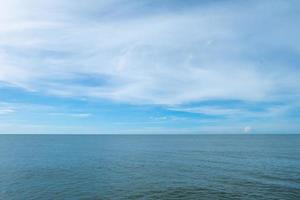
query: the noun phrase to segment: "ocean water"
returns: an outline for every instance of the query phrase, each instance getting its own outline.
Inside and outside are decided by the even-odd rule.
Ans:
[[[62,199],[71,200],[84,199],[88,200],[109,199],[203,199],[215,200],[222,199],[255,199],[300,200],[300,135],[252,135],[247,135],[85,135],[0,135],[0,200],[57,200]]]

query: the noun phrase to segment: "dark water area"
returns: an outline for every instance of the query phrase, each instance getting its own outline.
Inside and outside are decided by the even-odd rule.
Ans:
[[[84,135],[0,135],[0,200],[52,200],[62,199],[71,200],[84,199],[88,200],[111,199],[213,199],[274,200],[300,200],[300,135],[252,135],[247,135]]]

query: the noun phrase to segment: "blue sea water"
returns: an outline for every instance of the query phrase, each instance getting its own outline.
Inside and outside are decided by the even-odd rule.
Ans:
[[[300,135],[252,135],[247,135],[0,135],[0,200],[53,200],[62,199],[71,200],[84,199],[88,200],[111,199],[216,199],[256,199],[300,200]]]

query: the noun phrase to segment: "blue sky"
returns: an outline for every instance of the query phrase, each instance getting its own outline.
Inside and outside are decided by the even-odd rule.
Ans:
[[[187,1],[167,0],[79,0],[75,2],[70,0],[0,0],[0,133],[84,133],[122,133],[126,134],[135,133],[147,134],[154,133],[300,133],[300,3],[296,0],[256,0],[248,1],[218,0]]]

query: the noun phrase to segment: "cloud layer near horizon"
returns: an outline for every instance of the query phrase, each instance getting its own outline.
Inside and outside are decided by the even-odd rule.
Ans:
[[[116,0],[99,2],[91,0],[74,2],[66,0],[39,1],[33,0],[23,1],[19,0],[1,1],[0,18],[0,85],[18,87],[28,91],[60,96],[103,99],[134,104],[148,104],[177,105],[208,100],[275,101],[284,101],[295,102],[299,100],[300,88],[299,47],[300,23],[300,6],[298,1],[243,1],[189,2],[185,7],[174,6],[180,2],[169,2],[162,6],[157,2]]]

